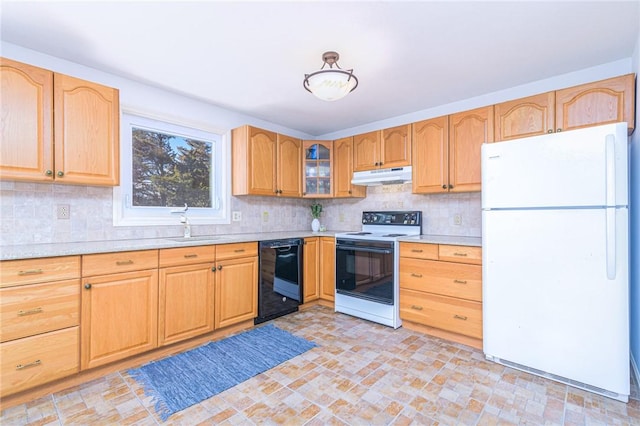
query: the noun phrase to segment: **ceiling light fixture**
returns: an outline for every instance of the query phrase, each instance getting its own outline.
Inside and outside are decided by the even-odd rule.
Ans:
[[[306,90],[310,92],[318,98],[327,101],[334,101],[343,98],[357,87],[358,81],[352,70],[344,70],[339,67],[337,63],[339,56],[338,52],[329,51],[322,54],[323,65],[320,70],[309,74],[305,74],[303,85]],[[328,65],[328,69],[324,68]]]

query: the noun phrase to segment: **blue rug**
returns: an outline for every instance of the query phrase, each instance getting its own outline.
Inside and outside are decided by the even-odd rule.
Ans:
[[[152,362],[136,369],[129,370],[129,374],[143,386],[145,394],[153,396],[156,402],[155,408],[163,421],[173,414],[221,392],[298,355],[316,346],[316,344],[295,336],[271,324],[257,328],[157,361]]]

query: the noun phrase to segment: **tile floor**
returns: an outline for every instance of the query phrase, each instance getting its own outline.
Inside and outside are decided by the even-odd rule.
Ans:
[[[637,383],[632,383],[632,399],[626,404],[486,361],[481,351],[403,329],[396,330],[334,312],[327,308],[317,306],[273,321],[278,327],[316,342],[319,346],[239,385],[174,415],[163,423],[154,410],[152,400],[126,372],[122,371],[40,399],[1,411],[0,420],[1,425],[255,425],[392,425],[640,425],[640,399]]]

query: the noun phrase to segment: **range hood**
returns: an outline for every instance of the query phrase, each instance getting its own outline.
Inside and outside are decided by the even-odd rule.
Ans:
[[[368,186],[372,186],[388,184],[394,184],[410,182],[412,178],[412,166],[404,166],[406,167],[401,167],[354,172],[351,183],[355,185]]]

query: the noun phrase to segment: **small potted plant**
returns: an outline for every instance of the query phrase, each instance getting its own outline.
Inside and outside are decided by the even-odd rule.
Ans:
[[[314,202],[310,207],[313,219],[311,223],[312,231],[314,232],[318,232],[320,225],[319,218],[323,210],[322,205],[317,202]]]

